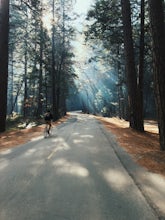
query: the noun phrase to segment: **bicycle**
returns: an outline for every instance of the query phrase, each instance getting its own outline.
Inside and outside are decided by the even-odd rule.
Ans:
[[[46,123],[46,125],[44,129],[44,138],[50,137],[52,134],[52,125],[49,124],[51,123]]]

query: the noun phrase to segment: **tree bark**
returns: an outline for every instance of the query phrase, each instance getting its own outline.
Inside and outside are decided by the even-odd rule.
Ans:
[[[8,72],[8,44],[9,26],[9,0],[0,0],[0,107],[1,105],[0,112],[0,132],[1,132],[5,131],[6,127],[6,123],[7,105],[7,90]]]
[[[54,25],[55,17],[55,1],[53,0],[52,10],[53,12],[53,17],[52,34],[52,71],[51,69],[52,75],[52,100],[53,116],[54,120],[57,120],[58,118],[57,100],[57,85],[56,87],[57,79],[55,67],[55,23]]]
[[[121,0],[122,12],[123,25],[124,39],[124,43],[126,62],[127,79],[128,93],[129,111],[130,117],[129,122],[130,120],[130,127],[137,130],[141,131],[143,126],[143,120],[139,121],[138,113],[139,115],[138,102],[137,83],[137,75],[135,66],[134,53],[133,42],[132,35],[131,16],[130,1],[128,0]]]
[[[42,94],[43,90],[42,92],[43,88],[42,90],[43,84],[43,24],[41,20],[40,23],[40,61],[39,76],[39,81],[38,96],[38,100],[37,104],[38,102],[37,111],[37,117],[41,117],[39,116],[42,115],[42,107],[43,107],[42,103],[44,102],[42,102],[43,96]]]
[[[28,107],[29,109],[28,104],[28,93],[27,89],[28,91],[27,76],[27,66],[28,62],[27,53],[27,30],[26,28],[25,43],[24,41],[25,46],[24,59],[24,97],[23,114],[24,118],[26,118],[28,114]]]
[[[138,103],[138,122],[140,122],[138,127],[140,131],[144,131],[144,117],[143,112],[144,114],[143,105],[143,87],[144,69],[144,30],[145,12],[145,1],[143,0],[141,0],[141,14],[140,19],[141,19],[140,42],[139,62],[138,77],[137,81]]]
[[[153,0],[149,0],[150,19],[151,23],[151,28],[153,43],[153,52],[154,68],[154,72],[155,92],[156,102],[157,108],[158,122],[160,138],[160,146],[161,150],[165,150],[165,97],[164,99],[165,91],[165,32],[164,15],[164,11],[163,0],[156,0],[158,1]]]

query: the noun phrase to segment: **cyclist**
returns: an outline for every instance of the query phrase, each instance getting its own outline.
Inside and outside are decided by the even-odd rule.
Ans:
[[[44,116],[45,123],[46,123],[47,132],[49,135],[50,131],[50,130],[52,126],[53,115],[52,114],[49,109],[48,111],[47,109],[47,111]]]

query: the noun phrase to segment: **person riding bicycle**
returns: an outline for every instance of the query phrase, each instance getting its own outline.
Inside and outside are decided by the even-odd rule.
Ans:
[[[52,123],[51,123],[53,119],[53,116],[51,112],[49,111],[51,110],[47,110],[47,111],[44,116],[44,118],[46,125],[48,125],[49,126],[47,131],[49,135],[49,132],[52,126]]]

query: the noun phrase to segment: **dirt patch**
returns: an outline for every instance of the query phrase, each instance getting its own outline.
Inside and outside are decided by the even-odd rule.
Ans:
[[[157,122],[149,120],[145,121],[144,125],[145,131],[144,133],[135,131],[133,129],[129,128],[129,123],[125,121],[118,118],[107,118],[97,117],[105,126],[108,130],[109,130],[115,135],[116,139],[120,146],[124,148],[132,157],[138,164],[146,168],[150,171],[154,173],[163,174],[161,175],[165,176],[165,152],[160,150],[159,138]]]
[[[0,134],[0,151],[2,151],[6,149],[12,148],[19,145],[26,143],[39,136],[43,135],[43,131],[45,127],[45,125],[43,124],[38,126],[19,130],[17,129],[18,130],[7,131]],[[69,116],[66,116],[62,118],[55,122],[53,122],[53,126],[55,126],[65,121],[66,121]]]

